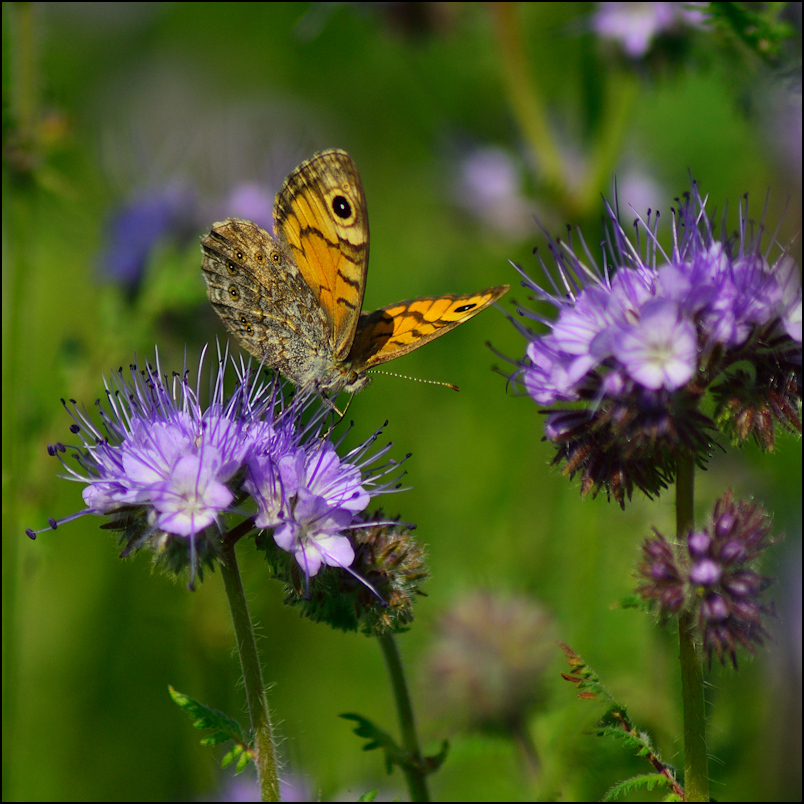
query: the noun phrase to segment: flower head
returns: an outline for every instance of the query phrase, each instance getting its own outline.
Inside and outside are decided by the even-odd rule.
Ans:
[[[762,622],[763,616],[773,615],[773,605],[765,602],[763,594],[774,581],[757,573],[752,565],[773,542],[769,536],[772,521],[762,508],[750,502],[734,501],[730,491],[716,503],[709,527],[688,533],[686,545],[676,550],[657,532],[643,543],[643,559],[636,570],[641,580],[637,591],[645,599],[654,602],[663,617],[675,615],[686,608],[694,612],[703,648],[710,660],[713,654],[723,663],[727,655],[737,667],[736,649],[741,646],[752,652],[769,636]]]
[[[703,19],[703,9],[690,8],[697,4],[670,2],[644,2],[636,3],[614,2],[604,2],[599,4],[593,20],[593,29],[603,39],[615,41],[628,57],[635,59],[644,57],[656,39],[662,36],[678,36],[685,26],[699,26]]]
[[[287,583],[288,601],[301,605],[304,616],[316,621],[327,622],[334,628],[346,631],[359,630],[368,635],[380,635],[403,630],[413,619],[413,600],[427,577],[424,549],[411,535],[412,526],[385,517],[381,509],[370,515],[364,515],[364,521],[354,520],[348,535],[354,561],[346,573],[334,561],[320,574],[314,587],[305,595],[298,594],[293,584]]]
[[[197,201],[194,191],[186,186],[175,182],[160,187],[127,202],[109,216],[106,227],[105,244],[100,260],[101,269],[107,277],[132,290],[136,290],[142,280],[151,251],[158,242],[168,237],[185,239],[194,229],[192,218],[197,207]]]
[[[72,479],[84,483],[85,509],[62,523],[87,513],[110,517],[105,527],[119,531],[124,556],[146,545],[175,571],[189,565],[193,580],[203,562],[209,564],[219,551],[225,530],[223,519],[229,515],[246,515],[251,526],[272,530],[275,545],[295,558],[307,578],[315,576],[323,565],[349,567],[355,558],[350,533],[373,495],[388,490],[389,484],[381,479],[399,465],[392,461],[367,476],[362,471],[390,449],[390,444],[367,458],[366,454],[380,432],[341,460],[334,444],[321,434],[327,410],[321,406],[303,423],[313,401],[297,397],[287,405],[278,383],[261,380],[244,366],[235,364],[239,380],[231,397],[223,392],[228,356],[220,359],[209,406],[201,406],[198,388],[191,387],[187,371],[170,379],[162,376],[157,355],[156,368],[131,366],[128,380],[121,369],[107,385],[107,407],[98,404],[102,430],[72,402],[68,408],[74,420],[71,430],[83,443],[70,449],[79,469],[70,468],[61,456],[68,450],[62,443],[50,447],[50,453],[59,457]],[[51,519],[52,529],[61,523]]]
[[[487,729],[518,729],[541,699],[544,676],[555,649],[550,618],[539,605],[523,596],[508,596],[477,591],[462,598],[445,614],[438,628],[438,636],[426,663],[427,687],[431,691],[433,707],[461,727]]]
[[[317,574],[322,565],[348,567],[354,561],[354,551],[345,533],[352,521],[352,514],[347,509],[328,505],[326,499],[312,493],[302,486],[296,493],[292,510],[273,535],[276,544],[294,556],[308,578]]]
[[[582,261],[591,251],[584,245],[551,241],[550,248],[557,267],[557,278],[542,264],[553,291],[544,290],[526,276],[523,284],[559,310],[554,322],[522,308],[519,313],[545,325],[551,330],[544,336],[516,323],[529,342],[513,378],[538,404],[554,406],[547,413],[546,436],[558,446],[557,461],[564,461],[568,475],[581,472],[583,493],[604,487],[623,505],[635,486],[653,496],[672,480],[678,453],[704,462],[714,446],[713,436],[719,426],[740,442],[752,435],[764,448],[773,449],[773,423],[801,433],[798,409],[801,397],[801,286],[795,262],[783,250],[774,257],[761,250],[764,226],[755,235],[747,217],[747,206],[741,209],[739,235],[733,239],[718,235],[694,183],[691,192],[673,213],[673,248],[667,254],[657,240],[658,214],[636,219],[637,244],[627,238],[614,209],[607,207],[609,229],[602,269]],[[717,402],[714,421],[700,411],[700,402],[709,389]],[[750,374],[736,364],[752,366]]]

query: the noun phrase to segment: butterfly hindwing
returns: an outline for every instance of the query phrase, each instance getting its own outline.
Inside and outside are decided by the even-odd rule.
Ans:
[[[320,309],[306,280],[278,242],[254,223],[236,218],[230,218],[212,225],[211,231],[201,240],[203,256],[202,268],[210,301],[228,330],[234,334],[247,351],[289,376],[297,376],[303,369],[306,353],[321,351],[321,343],[327,344],[328,320]]]

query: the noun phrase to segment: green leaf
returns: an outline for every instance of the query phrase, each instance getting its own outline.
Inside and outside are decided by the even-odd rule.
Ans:
[[[644,788],[648,791],[652,791],[656,786],[670,786],[670,780],[661,774],[657,773],[636,776],[618,783],[608,790],[602,800],[605,801],[613,801],[639,789]],[[672,794],[664,799],[666,801],[678,801],[682,800],[674,794]]]
[[[230,751],[223,757],[221,766],[225,768],[236,761],[236,773],[240,773],[252,757],[252,750],[249,742],[243,734],[238,722],[219,711],[202,704],[169,686],[169,694],[178,707],[194,718],[192,725],[197,729],[213,729],[212,733],[207,735],[200,741],[203,746],[216,746],[233,740],[234,744]]]
[[[566,645],[561,643],[571,669],[570,673],[561,673],[564,679],[576,685],[579,697],[586,700],[604,701],[609,703],[608,709],[597,723],[596,734],[622,741],[625,746],[636,750],[637,756],[644,758],[652,765],[656,772],[624,781],[611,788],[604,799],[609,801],[629,792],[635,787],[647,785],[651,790],[658,782],[672,788],[667,800],[681,800],[683,789],[678,781],[678,774],[675,768],[663,760],[646,732],[638,730],[630,719],[626,707],[615,700],[602,684],[598,675],[582,658]]]
[[[438,754],[424,757],[424,769],[425,773],[430,774],[436,772],[441,767],[447,756],[449,748],[449,742],[445,739],[442,744],[441,749]]]
[[[752,4],[733,2],[711,2],[708,8],[713,20],[722,27],[729,30],[761,59],[771,65],[777,64],[782,54],[782,48],[785,41],[795,36],[795,29],[788,23],[778,18],[785,4],[779,3],[765,4],[765,8],[753,9]]]
[[[394,763],[404,769],[412,764],[407,752],[400,748],[389,734],[385,732],[368,720],[359,715],[352,713],[340,714],[342,718],[355,721],[358,725],[354,728],[354,732],[357,736],[365,738],[369,741],[362,749],[366,751],[382,748],[384,752],[387,772],[391,774]]]
[[[411,769],[429,774],[438,770],[446,759],[449,747],[448,741],[444,740],[440,751],[435,755],[424,757],[421,762],[416,761],[409,752],[399,747],[390,735],[362,716],[352,713],[340,714],[342,718],[352,720],[358,724],[354,730],[355,734],[368,740],[362,749],[366,751],[382,748],[384,752],[387,772],[391,773],[394,765],[399,766],[402,770]]]

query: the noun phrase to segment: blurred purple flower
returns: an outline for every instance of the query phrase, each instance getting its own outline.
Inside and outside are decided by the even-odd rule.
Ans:
[[[101,270],[107,277],[131,290],[136,290],[143,276],[148,260],[155,245],[167,237],[186,236],[192,229],[192,222],[196,204],[196,193],[189,187],[174,184],[159,188],[128,202],[113,213],[107,223],[104,244],[100,258]]]
[[[705,3],[651,2],[603,2],[598,4],[598,9],[593,19],[593,29],[601,38],[611,40],[620,44],[625,54],[631,58],[640,58],[646,55],[655,40],[661,35],[676,34],[686,26],[699,26],[704,20]],[[701,6],[700,11],[692,6]]]
[[[532,225],[534,207],[524,196],[521,189],[523,180],[522,171],[511,154],[502,148],[490,146],[473,149],[463,156],[458,166],[453,188],[453,196],[456,204],[486,225],[510,237],[519,237],[525,234]]]

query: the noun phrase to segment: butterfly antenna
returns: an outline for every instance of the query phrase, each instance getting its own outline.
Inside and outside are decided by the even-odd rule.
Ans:
[[[455,391],[460,391],[459,386],[451,383],[413,377],[392,372],[375,370],[366,373],[376,374],[380,374],[426,384],[430,384],[445,387]]]

